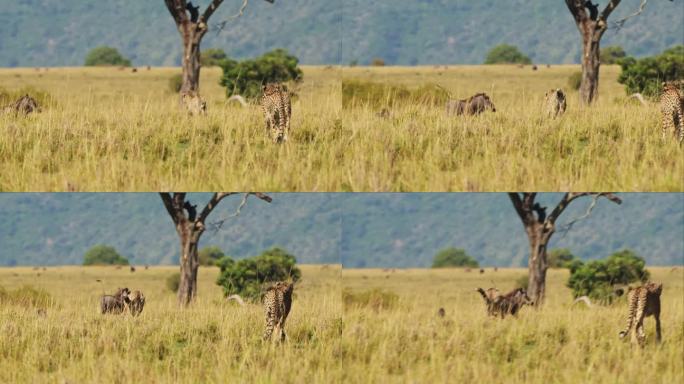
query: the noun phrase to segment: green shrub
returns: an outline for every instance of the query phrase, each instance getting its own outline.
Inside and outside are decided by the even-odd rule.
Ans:
[[[618,82],[625,85],[626,94],[640,93],[649,97],[657,97],[660,93],[662,89],[662,83],[668,81],[684,79],[684,45],[680,45],[675,47],[668,49],[659,55],[651,57],[646,57],[638,60],[632,57],[628,57],[620,60],[622,71],[618,78]]]
[[[131,66],[131,62],[120,54],[117,49],[105,46],[101,46],[93,49],[87,54],[85,61],[85,66],[123,66],[127,67]]]
[[[83,265],[128,265],[129,261],[124,257],[122,256],[112,247],[104,245],[96,245],[87,251],[84,256]]]
[[[587,296],[600,302],[610,303],[613,297],[614,285],[623,285],[635,282],[642,282],[647,280],[649,276],[648,272],[645,268],[645,260],[630,250],[623,250],[610,255],[606,260],[594,260],[587,263],[578,262],[573,262],[570,268],[572,272],[566,285],[572,289],[574,297]]]
[[[582,79],[582,72],[580,71],[576,71],[578,72],[573,72],[568,78],[568,86],[570,89],[577,90],[580,88]]]
[[[380,58],[373,58],[371,62],[371,66],[385,66],[385,62],[384,59]]]
[[[40,288],[36,288],[27,285],[12,291],[8,291],[0,286],[0,306],[9,305],[16,305],[24,307],[29,307],[45,309],[53,304],[53,300],[48,292]]]
[[[180,283],[180,272],[175,272],[167,277],[166,281],[166,285],[169,290],[175,293],[178,292],[179,287]]]
[[[505,44],[500,44],[491,49],[486,56],[484,64],[531,64],[532,62],[530,58],[519,51],[517,47]]]
[[[225,52],[220,49],[213,48],[202,51],[200,55],[200,60],[201,66],[205,67],[220,66],[222,62],[228,58]]]
[[[570,264],[575,258],[575,257],[568,248],[560,248],[558,249],[553,249],[548,252],[547,257],[548,266],[551,268],[568,268]]]
[[[523,275],[521,276],[515,280],[515,288],[521,288],[527,290],[529,282],[529,276],[527,275]]]
[[[619,64],[620,60],[626,57],[626,54],[624,50],[621,46],[608,46],[600,50],[600,58],[601,64],[611,65],[614,64]]]
[[[198,253],[200,265],[205,266],[210,266],[217,265],[215,264],[226,255],[223,252],[219,247],[215,246],[203,247]]]
[[[170,78],[168,83],[169,85],[169,90],[174,93],[176,93],[180,92],[182,85],[183,81],[182,74],[175,74]]]
[[[360,292],[353,292],[349,289],[345,289],[343,292],[343,302],[345,309],[358,308],[369,308],[376,311],[394,308],[398,301],[398,297],[395,293],[384,291],[378,288]]]
[[[476,268],[480,267],[477,261],[466,253],[464,249],[458,249],[450,247],[442,250],[436,254],[433,260],[432,268],[464,267]]]
[[[400,104],[407,104],[412,105],[419,104],[431,106],[437,106],[442,105],[451,97],[447,91],[435,84],[427,84],[415,89],[410,89],[401,85],[392,85],[356,80],[342,82],[342,104],[344,109],[365,105],[374,109],[379,109],[385,107],[393,107]]]
[[[238,95],[248,99],[255,99],[261,95],[262,85],[271,82],[299,81],[302,77],[302,72],[298,65],[299,60],[294,56],[288,54],[286,50],[280,49],[276,49],[252,60],[236,61],[228,58],[222,61],[220,65],[223,71],[223,75],[219,84],[225,87],[227,96]]]
[[[236,261],[227,256],[216,262],[221,270],[216,284],[222,287],[226,296],[237,294],[246,300],[257,302],[260,298],[263,284],[267,282],[291,280],[295,282],[301,278],[301,271],[296,266],[296,257],[279,248],[272,248],[257,256]]]

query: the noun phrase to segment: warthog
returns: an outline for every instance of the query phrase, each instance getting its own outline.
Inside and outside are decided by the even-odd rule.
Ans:
[[[490,109],[493,113],[497,111],[489,96],[484,93],[479,93],[467,99],[457,100],[449,100],[446,104],[446,111],[448,116],[457,115],[477,115],[485,111],[486,109]]]
[[[20,114],[27,115],[36,112],[40,112],[41,110],[36,100],[27,94],[5,107],[1,110],[6,113],[13,113],[16,115]]]
[[[135,316],[139,315],[143,310],[145,303],[145,297],[141,291],[136,290],[129,296],[130,302],[129,308],[132,315]]]
[[[507,315],[516,315],[519,310],[525,305],[529,305],[533,304],[532,300],[528,296],[525,289],[521,288],[518,288],[504,295],[499,296],[495,298],[492,304],[493,315],[500,315],[502,319]]]
[[[118,314],[123,313],[130,303],[130,297],[129,299],[130,291],[128,288],[119,288],[115,294],[111,295],[103,295],[101,298],[101,314],[109,313]]]

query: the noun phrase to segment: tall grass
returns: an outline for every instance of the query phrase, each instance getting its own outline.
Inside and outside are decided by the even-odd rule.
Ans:
[[[660,345],[655,344],[653,317],[646,319],[647,345],[643,351],[617,338],[626,323],[627,307],[624,297],[611,306],[587,308],[579,305],[573,307],[571,293],[564,285],[568,275],[566,270],[550,270],[546,303],[540,311],[525,306],[517,318],[496,319],[487,317],[484,303],[476,288],[488,288],[493,284],[503,292],[514,288],[516,279],[524,271],[501,269],[497,272],[487,267],[484,274],[461,270],[399,270],[395,273],[378,270],[343,270],[344,289],[358,294],[372,290],[391,292],[399,296],[396,305],[378,310],[363,306],[345,306],[342,348],[345,382],[411,382],[552,383],[668,383],[681,382],[684,375],[684,276],[682,268],[672,272],[669,268],[650,268],[653,280],[664,282],[661,317],[665,341]],[[447,314],[442,318],[436,315],[441,306]]]
[[[45,93],[54,101],[43,113],[28,118],[0,115],[0,191],[147,191],[170,190],[369,191],[451,191],[570,190],[677,191],[684,189],[684,156],[674,140],[660,141],[660,114],[656,103],[645,107],[625,102],[624,90],[616,81],[619,69],[615,66],[602,66],[600,98],[596,106],[580,108],[576,91],[569,90],[568,113],[557,121],[541,116],[542,96],[547,89],[566,86],[568,76],[578,69],[574,66],[541,67],[538,71],[512,66],[453,66],[445,67],[360,67],[350,68],[304,67],[304,79],[293,105],[291,140],[285,145],[273,145],[267,136],[260,109],[254,105],[244,108],[226,102],[224,89],[219,86],[220,69],[203,68],[201,90],[208,103],[208,117],[191,118],[179,110],[177,96],[168,90],[168,81],[179,69],[159,67],[134,73],[113,68],[11,69],[0,69],[0,84],[13,95],[26,86]],[[446,88],[454,98],[464,98],[481,91],[489,93],[498,110],[475,118],[446,117],[443,103],[447,94],[436,85]],[[382,98],[358,96],[379,90],[368,83],[379,84]],[[383,107],[389,112],[378,116]]]
[[[30,306],[7,305],[0,300],[0,383],[32,382],[79,382],[210,383],[241,382],[325,383],[339,381],[341,370],[338,360],[341,328],[340,269],[301,265],[304,280],[296,287],[292,310],[285,327],[290,341],[280,346],[260,341],[263,331],[263,311],[259,305],[238,306],[225,300],[219,287],[214,284],[219,268],[205,266],[200,269],[199,296],[191,308],[182,310],[177,307],[175,295],[165,287],[165,279],[176,267],[155,267],[133,273],[106,267],[66,267],[50,268],[39,275],[27,268],[0,268],[0,280],[9,291],[28,283],[49,292],[56,303],[40,313]],[[100,315],[98,306],[99,295],[123,286],[144,291],[147,303],[141,316],[115,315]]]

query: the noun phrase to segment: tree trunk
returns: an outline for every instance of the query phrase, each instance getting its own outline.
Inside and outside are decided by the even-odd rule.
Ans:
[[[181,94],[199,92],[200,66],[200,44],[203,34],[203,30],[199,30],[192,26],[186,30],[181,32],[183,38],[184,50],[182,62],[182,79]]]
[[[186,221],[179,224],[177,229],[180,240],[182,253],[180,261],[180,281],[177,295],[179,304],[183,305],[187,305],[195,298],[197,291],[197,279],[199,263],[198,252],[198,243],[202,232],[195,229],[194,222]]]
[[[600,35],[596,37],[597,32],[592,27],[587,31],[583,32],[583,45],[582,68],[582,79],[580,87],[580,99],[583,104],[591,104],[598,96],[599,75],[600,59],[599,55],[600,49]]]
[[[529,272],[527,293],[537,306],[543,304],[545,293],[546,272],[548,268],[547,255],[547,246],[551,236],[552,232],[548,232],[544,230],[544,225],[540,223],[535,223],[526,229],[530,246],[530,255],[528,259],[528,266]]]

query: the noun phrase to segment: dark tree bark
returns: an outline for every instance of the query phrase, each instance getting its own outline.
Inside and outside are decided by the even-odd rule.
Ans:
[[[234,192],[223,192],[214,194],[198,216],[195,205],[186,200],[186,193],[159,193],[163,203],[175,226],[180,242],[181,249],[180,258],[180,283],[178,291],[178,300],[180,305],[187,305],[195,298],[197,291],[197,274],[199,265],[198,248],[199,241],[206,228],[206,221],[209,215],[224,198],[238,193]],[[253,195],[264,201],[271,202],[271,198],[261,193],[254,192],[245,194],[240,208],[246,201],[247,196]]]
[[[202,39],[208,30],[208,21],[213,14],[223,2],[223,0],[212,0],[211,4],[206,8],[204,12],[200,13],[199,6],[193,6],[191,2],[186,2],[186,0],[164,0],[167,8],[174,20],[182,40],[184,49],[182,61],[182,76],[183,82],[181,88],[181,94],[187,94],[198,93],[199,89],[200,67],[200,44]],[[241,15],[248,0],[243,0],[243,6],[240,10]],[[275,0],[264,0],[273,3]]]
[[[597,193],[585,192],[583,193],[566,193],[561,200],[550,213],[546,213],[546,208],[535,202],[536,193],[509,193],[510,200],[522,222],[528,237],[530,252],[528,263],[529,274],[528,287],[528,294],[537,306],[542,304],[545,296],[545,286],[546,272],[548,268],[547,253],[548,244],[556,229],[556,220],[573,200],[583,196],[604,197],[617,204],[621,204],[621,199],[610,193]]]
[[[600,13],[597,5],[587,0],[565,0],[567,6],[574,19],[581,36],[583,52],[582,57],[582,79],[580,87],[580,101],[585,104],[590,104],[597,98],[598,94],[600,59],[600,41],[608,26],[608,18],[615,8],[620,4],[621,0],[611,0]]]

